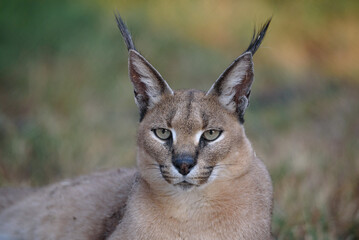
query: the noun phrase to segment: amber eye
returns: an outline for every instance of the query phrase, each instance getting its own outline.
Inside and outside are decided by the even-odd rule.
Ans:
[[[219,130],[210,129],[212,130],[208,130],[203,133],[203,135],[202,135],[205,140],[209,141],[213,141],[217,139],[221,134],[221,131]]]
[[[155,129],[153,130],[155,134],[159,139],[164,140],[168,140],[171,136],[171,131],[167,129],[161,128],[157,128],[159,129]]]

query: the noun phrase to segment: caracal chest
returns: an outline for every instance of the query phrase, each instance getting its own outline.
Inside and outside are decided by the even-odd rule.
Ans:
[[[136,226],[134,230],[141,236],[139,239],[157,239],[155,240],[168,239],[184,240],[187,239],[195,240],[224,239],[235,239],[238,235],[238,229],[232,228],[238,224],[233,223],[237,220],[240,214],[232,207],[232,211],[226,211],[226,208],[220,203],[206,199],[206,197],[195,194],[184,193],[186,194],[176,196],[167,201],[163,199],[159,202],[148,201],[147,203],[141,202],[133,202],[133,206],[141,216],[136,216]],[[137,239],[138,236],[133,236]]]

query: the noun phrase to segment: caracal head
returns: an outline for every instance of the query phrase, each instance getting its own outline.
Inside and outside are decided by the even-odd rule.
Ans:
[[[153,187],[170,188],[185,190],[194,189],[207,186],[213,182],[238,177],[245,172],[246,163],[254,154],[244,132],[243,124],[245,111],[248,106],[253,79],[253,65],[252,56],[258,48],[268,27],[270,20],[265,24],[258,34],[254,34],[250,45],[247,50],[232,63],[219,77],[208,91],[189,90],[173,91],[157,70],[135,49],[131,36],[119,15],[117,21],[129,51],[129,75],[134,87],[135,100],[140,112],[140,121],[137,140],[138,146],[137,161],[141,176],[146,181]]]

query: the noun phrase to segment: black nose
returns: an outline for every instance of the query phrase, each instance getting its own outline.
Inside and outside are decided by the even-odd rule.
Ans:
[[[195,163],[194,159],[190,156],[179,156],[174,159],[173,164],[182,175],[187,175],[195,165]]]

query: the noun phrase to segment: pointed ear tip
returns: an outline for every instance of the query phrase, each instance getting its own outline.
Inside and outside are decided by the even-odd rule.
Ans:
[[[252,60],[253,56],[253,54],[249,51],[246,52],[242,54],[244,55],[241,55],[245,58],[249,58],[247,59]]]
[[[136,50],[132,49],[131,48],[128,52],[129,56],[138,56],[139,54]]]
[[[253,64],[253,54],[250,52],[246,52],[244,53],[238,57],[236,61],[243,62],[248,62],[249,64]]]
[[[137,50],[131,49],[128,51],[129,56],[128,56],[130,60],[133,59],[133,60],[138,59],[144,59],[144,58]]]

